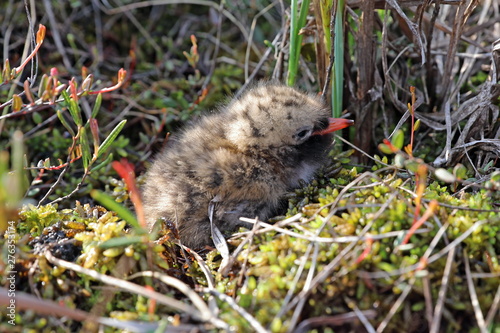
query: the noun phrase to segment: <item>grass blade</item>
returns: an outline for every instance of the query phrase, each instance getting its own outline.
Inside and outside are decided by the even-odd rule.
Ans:
[[[343,28],[344,20],[343,16],[345,5],[345,0],[339,0],[338,3],[334,31],[335,29],[334,44],[334,58],[335,60],[333,69],[332,92],[332,113],[334,118],[340,118],[342,113],[343,103],[343,85],[344,79],[343,75],[344,67],[344,37]]]
[[[295,84],[299,61],[300,57],[300,53],[302,40],[302,35],[299,34],[301,28],[304,27],[309,9],[310,0],[304,0],[302,3],[299,15],[297,18],[298,4],[297,5],[298,0],[291,0],[290,35],[290,51],[288,69],[287,85],[292,86]]]

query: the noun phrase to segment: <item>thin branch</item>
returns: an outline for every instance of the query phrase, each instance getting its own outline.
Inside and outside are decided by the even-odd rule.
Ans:
[[[216,321],[219,327],[223,327],[228,328],[225,323],[216,318],[215,314],[211,311],[205,302],[191,287],[180,280],[176,278],[157,272],[149,271],[141,271],[143,272],[138,272],[128,277],[128,279],[133,279],[140,276],[146,277],[150,277],[158,279],[167,285],[176,289],[187,297],[193,304],[197,308],[200,313],[204,314],[205,319],[210,319],[210,321]]]
[[[252,47],[253,43],[253,36],[256,25],[258,18],[266,13],[275,6],[277,5],[276,1],[274,1],[263,9],[257,14],[255,16],[252,21],[251,27],[250,29],[249,38],[245,54],[244,71],[245,77],[245,81],[249,80],[248,79],[249,65],[250,51]]]
[[[59,175],[57,179],[52,185],[44,196],[38,203],[37,207],[41,207],[40,206],[52,193],[55,189],[57,185],[61,182],[63,177],[68,170],[71,164],[70,162],[72,159],[72,155],[76,147],[78,139],[78,136],[81,134],[79,133],[74,137],[73,138],[72,144],[69,150],[65,168],[62,171]],[[64,198],[59,198],[50,203],[54,203],[62,200]]]
[[[443,312],[447,290],[450,278],[450,273],[453,266],[456,250],[455,246],[448,254],[446,265],[444,270],[440,289],[438,295],[438,299],[435,306],[434,311],[433,319],[430,325],[430,333],[435,333],[439,332],[440,324]]]
[[[395,303],[394,303],[389,312],[384,319],[377,328],[376,332],[379,333],[383,332],[392,318],[396,313],[412,289],[413,286],[417,278],[413,277],[412,277],[409,282],[405,287]]]
[[[243,308],[236,303],[234,299],[224,294],[219,292],[214,289],[204,288],[203,291],[209,294],[213,295],[229,305],[233,309],[241,315],[252,327],[255,332],[264,333],[268,332],[258,321]]]
[[[83,274],[102,282],[120,289],[152,299],[171,308],[203,321],[208,321],[212,319],[212,314],[209,312],[204,313],[193,307],[175,299],[153,291],[142,286],[128,281],[99,273],[94,270],[85,268],[74,263],[59,259],[53,256],[50,251],[46,251],[45,256],[49,262],[57,266],[71,270],[77,273]]]
[[[465,270],[467,282],[468,289],[471,300],[471,302],[479,329],[480,329],[481,333],[487,333],[487,328],[485,324],[484,318],[479,302],[473,281],[471,275],[469,259],[466,249],[463,249],[463,257],[465,265]]]
[[[334,1],[331,9],[330,26],[330,44],[331,46],[329,60],[329,64],[327,70],[325,82],[322,91],[322,98],[325,99],[330,84],[332,71],[335,59],[334,49],[335,45],[334,41],[335,39],[335,29],[337,9],[338,5],[338,1]]]
[[[497,316],[497,313],[499,309],[500,299],[500,284],[495,295],[493,302],[486,318],[485,325],[486,327],[490,327],[493,323],[494,318]]]
[[[311,286],[312,282],[317,265],[318,261],[319,245],[316,241],[313,244],[314,251],[310,263],[310,267],[306,278],[304,284],[303,290],[308,290]],[[295,327],[299,319],[303,309],[308,299],[309,298],[305,297],[300,299],[298,303],[295,308],[294,312],[290,320],[289,330],[293,330]]]
[[[253,80],[271,53],[271,52],[279,40],[281,36],[282,32],[278,32],[274,39],[272,43],[272,46],[269,47],[261,58],[259,62],[252,73],[248,79],[243,85],[237,92],[234,96],[234,99],[238,98],[245,91],[248,86]]]

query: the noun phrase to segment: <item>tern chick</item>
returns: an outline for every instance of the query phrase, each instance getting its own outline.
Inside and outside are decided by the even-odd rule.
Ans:
[[[300,180],[308,182],[325,162],[332,140],[331,132],[344,128],[352,124],[351,120],[328,118],[329,110],[317,96],[303,93],[293,88],[274,83],[260,83],[229,103],[218,112],[203,117],[180,133],[171,137],[164,150],[157,156],[147,174],[142,193],[146,220],[149,225],[166,220],[175,223],[179,232],[181,243],[192,248],[199,248],[205,245],[212,245],[209,215],[209,206],[213,205],[213,221],[225,236],[237,230],[239,226],[249,227],[249,224],[239,220],[241,216],[265,220],[276,214],[284,195],[289,191],[298,187]]]

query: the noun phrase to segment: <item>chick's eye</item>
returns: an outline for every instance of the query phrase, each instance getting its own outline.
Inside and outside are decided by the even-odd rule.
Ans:
[[[301,139],[305,137],[306,137],[306,135],[310,132],[307,130],[304,130],[300,131],[297,135],[297,136],[300,140]]]
[[[297,129],[297,130],[293,137],[296,141],[301,142],[308,138],[311,134],[312,132],[312,128],[308,126],[304,126],[304,127]]]

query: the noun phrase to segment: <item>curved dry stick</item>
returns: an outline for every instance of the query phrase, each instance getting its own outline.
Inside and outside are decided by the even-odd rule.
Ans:
[[[182,293],[192,301],[193,305],[195,305],[199,312],[203,314],[207,314],[205,317],[211,322],[216,322],[218,327],[228,329],[227,325],[216,317],[209,308],[203,299],[192,289],[186,284],[180,280],[176,278],[157,272],[149,271],[144,271],[133,274],[128,279],[132,279],[139,276],[150,277],[158,279],[167,285],[176,289]]]
[[[53,256],[50,251],[46,251],[45,254],[46,259],[51,263],[57,266],[65,268],[88,276],[109,285],[152,299],[171,308],[203,321],[210,321],[214,319],[212,314],[209,312],[202,313],[198,309],[172,298],[148,289],[144,287],[128,281],[105,275],[93,270],[85,268],[74,263],[59,259]]]
[[[0,288],[0,305],[7,307],[10,304],[15,304],[16,311],[27,310],[31,310],[38,314],[51,316],[66,317],[79,321],[83,321],[88,320],[97,321],[99,319],[82,310],[69,308],[64,306],[64,307],[53,301],[45,300],[24,292],[16,291],[14,298],[9,297],[9,290],[5,288]],[[13,298],[16,303],[10,303]]]

